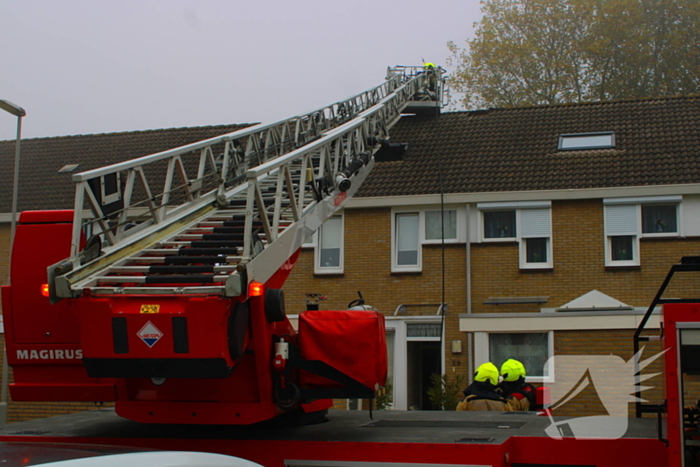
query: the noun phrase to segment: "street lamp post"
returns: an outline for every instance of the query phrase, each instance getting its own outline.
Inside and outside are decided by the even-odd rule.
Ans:
[[[14,171],[12,209],[10,237],[10,256],[12,251],[16,227],[18,188],[20,156],[21,126],[22,117],[26,116],[26,111],[22,108],[6,100],[0,99],[0,109],[1,109],[17,117],[17,129],[15,159]],[[2,383],[0,395],[0,426],[4,426],[7,422],[7,403],[8,381],[9,373],[7,355],[7,346],[3,345],[3,354]],[[3,336],[5,336],[4,328],[3,330]]]

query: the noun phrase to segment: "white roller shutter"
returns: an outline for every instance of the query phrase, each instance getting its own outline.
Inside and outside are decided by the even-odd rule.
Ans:
[[[521,237],[526,238],[533,238],[550,237],[551,233],[551,220],[550,209],[539,209],[522,209],[520,212],[520,219]]]
[[[638,206],[634,204],[628,205],[609,205],[605,206],[605,225],[606,235],[637,235],[638,227]]]

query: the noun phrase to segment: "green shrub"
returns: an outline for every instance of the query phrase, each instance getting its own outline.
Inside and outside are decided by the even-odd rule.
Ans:
[[[454,411],[458,403],[462,398],[462,391],[465,378],[461,375],[455,375],[452,379],[446,375],[431,374],[431,386],[427,392],[431,404],[439,410]]]
[[[390,379],[388,378],[384,387],[378,391],[375,401],[375,406],[376,410],[384,410],[390,406],[393,402],[393,385]]]

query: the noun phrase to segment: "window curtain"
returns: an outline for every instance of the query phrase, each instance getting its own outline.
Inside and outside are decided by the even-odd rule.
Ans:
[[[673,233],[678,232],[677,223],[677,206],[675,205],[654,205],[642,206],[642,217],[643,233]]]
[[[484,211],[484,238],[513,238],[517,236],[515,211]]]
[[[442,237],[442,230],[441,211],[426,211],[425,216],[425,236],[426,240],[440,240]],[[444,239],[456,239],[457,235],[456,214],[456,210],[451,210],[447,211],[444,211]]]
[[[548,333],[493,333],[489,334],[489,355],[491,362],[495,364],[498,368],[507,360],[512,358],[517,360],[524,364],[528,376],[539,377],[548,376],[548,372],[545,364],[549,357],[549,346]]]

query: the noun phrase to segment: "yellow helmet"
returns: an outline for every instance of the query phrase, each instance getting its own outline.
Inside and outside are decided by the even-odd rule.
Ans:
[[[435,64],[430,62],[425,62],[423,66],[427,69],[436,68],[436,66]]]
[[[492,363],[488,362],[483,364],[478,367],[473,380],[480,382],[484,382],[488,381],[494,386],[498,384],[498,380],[499,374],[497,367]]]
[[[521,362],[514,359],[508,359],[501,367],[501,374],[504,381],[511,382],[516,381],[522,377],[524,379],[526,376],[526,371],[524,366]]]

